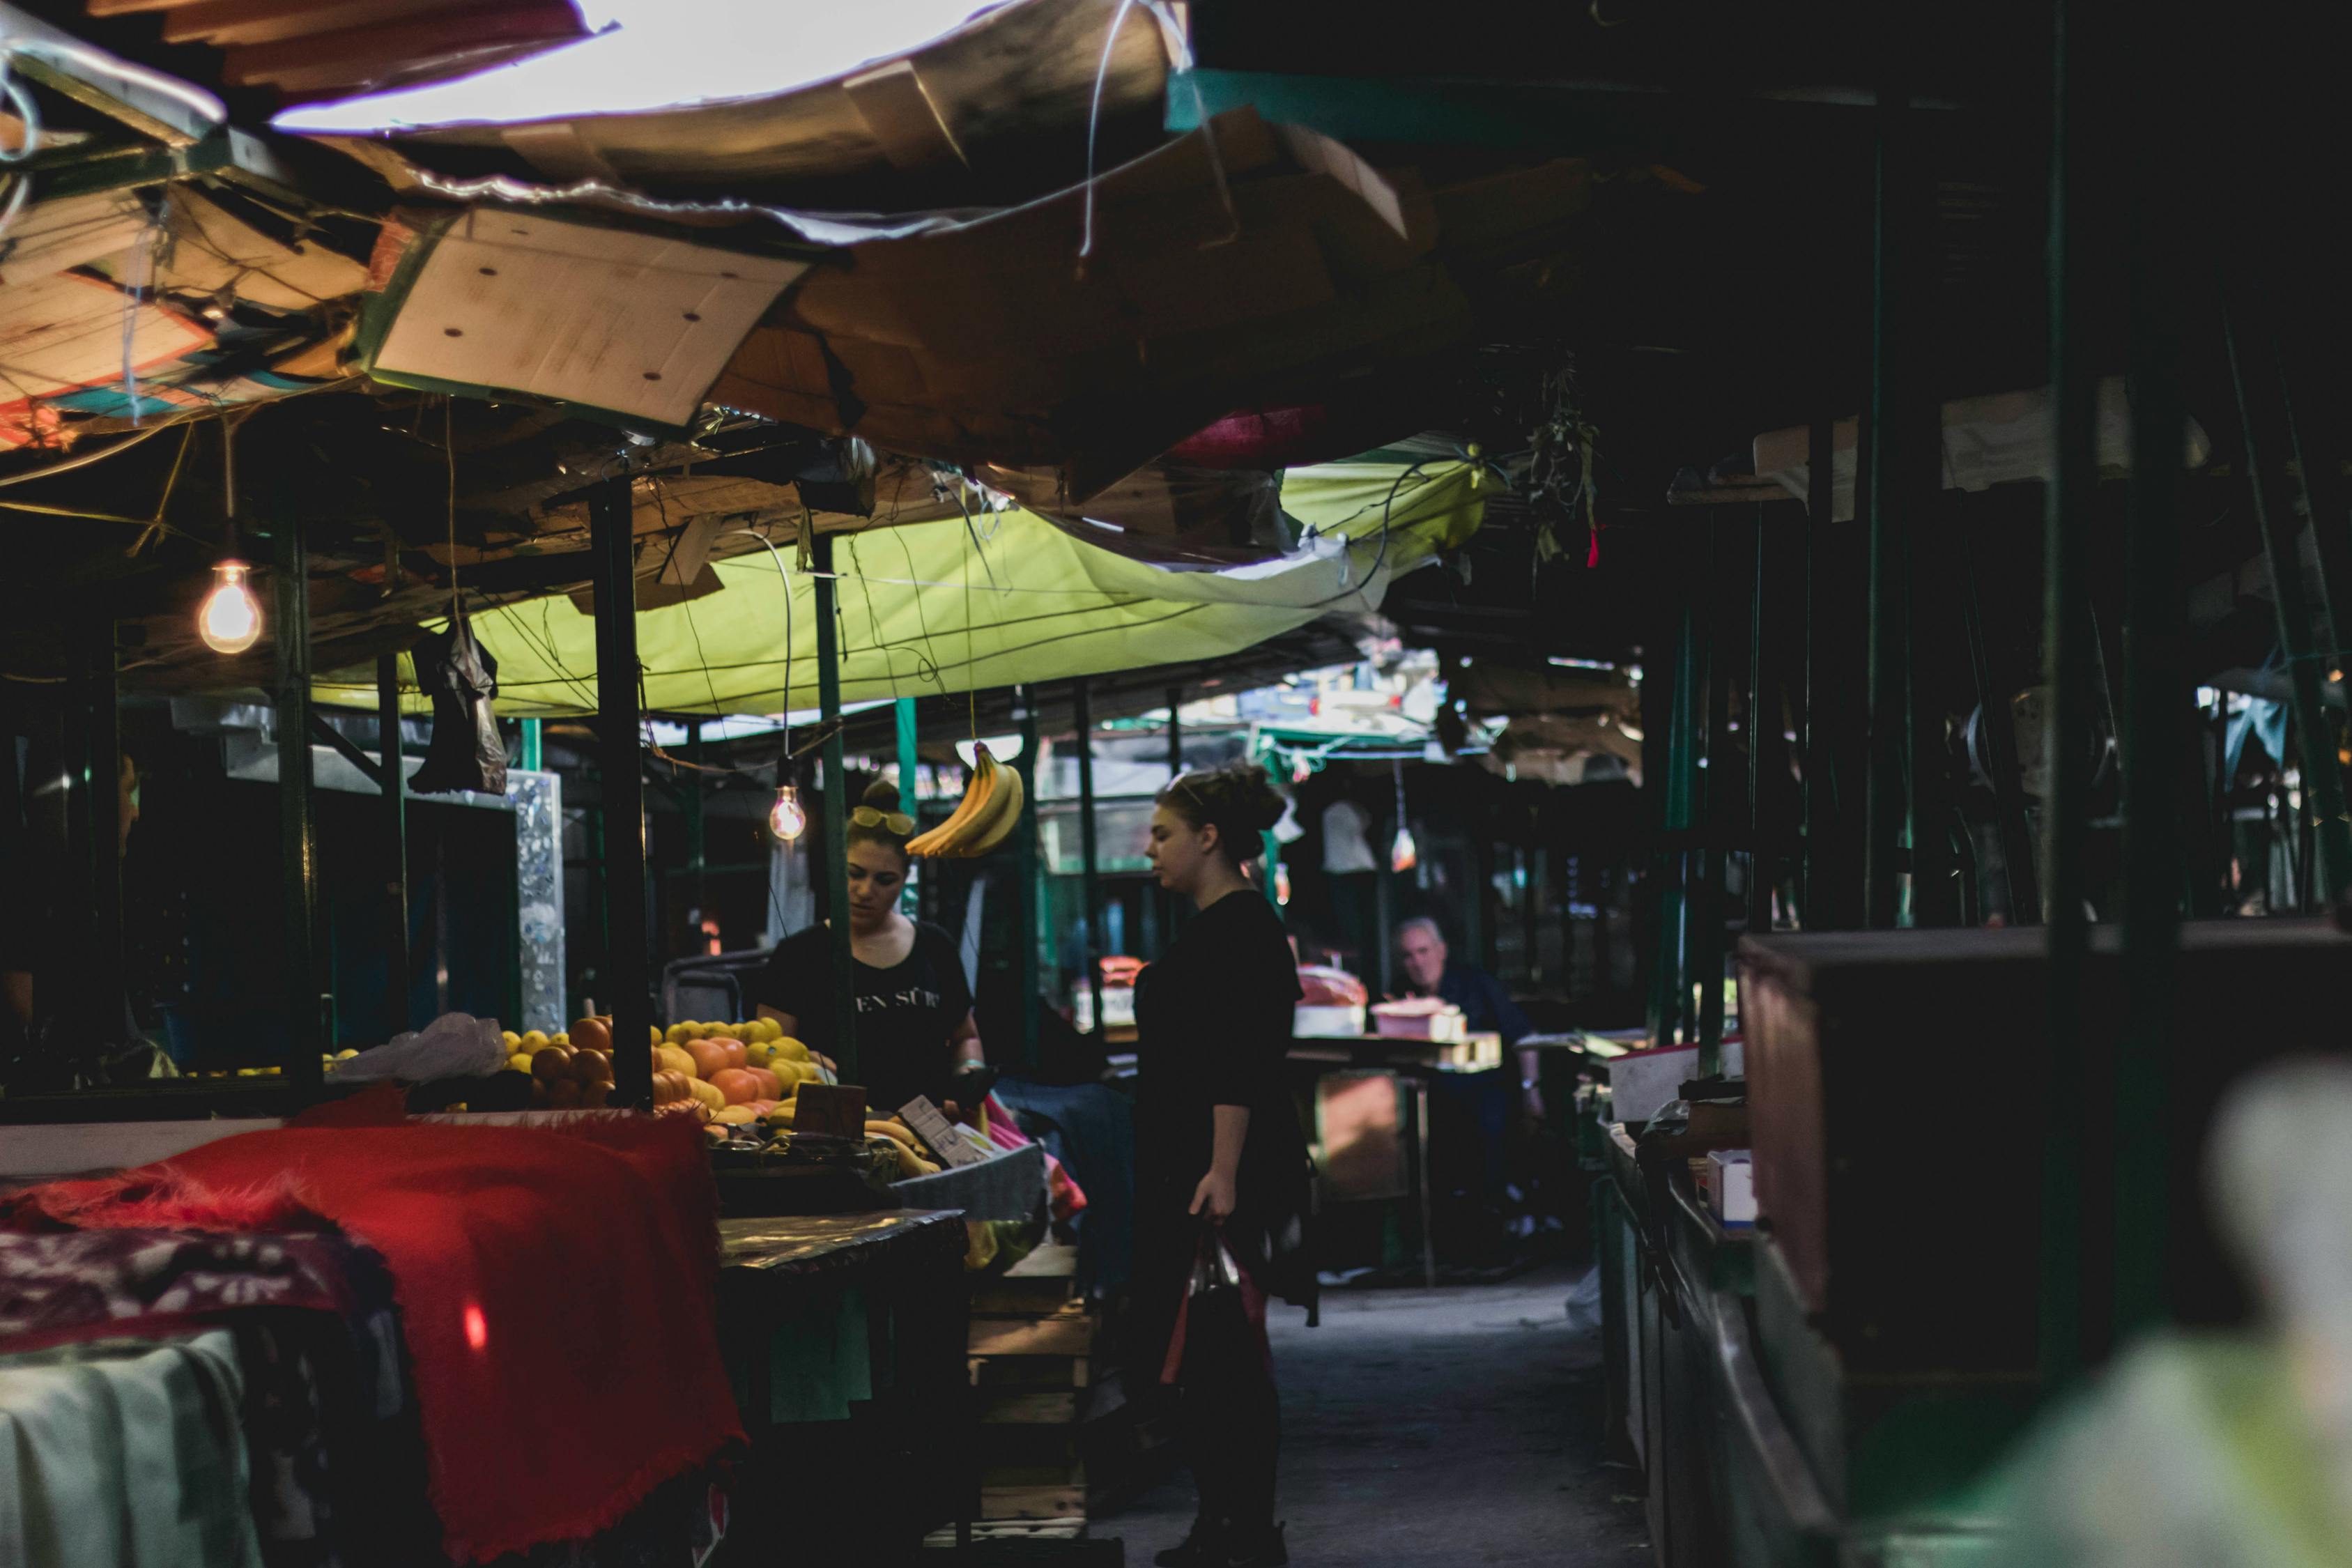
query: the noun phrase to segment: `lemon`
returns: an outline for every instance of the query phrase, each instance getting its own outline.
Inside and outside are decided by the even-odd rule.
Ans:
[[[509,1069],[528,1073],[531,1070],[531,1054],[521,1052],[516,1052],[509,1055],[507,1060],[507,1066]]]
[[[808,1047],[797,1039],[779,1035],[773,1042],[773,1051],[776,1056],[797,1062],[804,1062],[809,1059],[810,1054]]]
[[[502,1041],[510,1052],[520,1047],[521,1037],[517,1032],[508,1030],[500,1032]]]
[[[683,1022],[672,1024],[658,1043],[665,1043],[675,1046],[681,1045],[691,1037],[688,1032],[690,1026]]]
[[[535,1052],[547,1047],[552,1043],[550,1037],[545,1032],[534,1029],[520,1036],[520,1046],[525,1051]]]

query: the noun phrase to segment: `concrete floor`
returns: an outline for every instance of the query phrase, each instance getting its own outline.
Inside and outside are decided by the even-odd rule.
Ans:
[[[1499,1285],[1423,1290],[1335,1291],[1325,1297],[1322,1327],[1307,1330],[1297,1310],[1276,1304],[1273,1342],[1286,1414],[1280,1502],[1294,1563],[1308,1568],[1462,1568],[1473,1564],[1559,1568],[1636,1568],[1651,1560],[1637,1471],[1603,1458],[1599,1330],[1571,1327],[1563,1305],[1579,1270],[1549,1268]],[[1130,1568],[1183,1536],[1195,1503],[1189,1473],[1180,1472],[1117,1516],[1095,1521],[1094,1535],[1123,1537]]]

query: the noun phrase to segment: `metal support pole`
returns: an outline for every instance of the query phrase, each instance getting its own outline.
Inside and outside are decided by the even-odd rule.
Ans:
[[[688,763],[686,795],[683,803],[687,840],[687,868],[691,883],[692,906],[697,927],[707,913],[707,836],[702,765],[705,754],[703,720],[688,719],[686,748]],[[702,945],[698,928],[693,936],[698,952]]]
[[[1720,1074],[1725,993],[1724,955],[1726,923],[1725,844],[1730,810],[1728,717],[1731,674],[1723,629],[1727,606],[1726,555],[1721,524],[1710,519],[1706,524],[1707,573],[1703,653],[1706,690],[1703,784],[1697,789],[1697,879],[1690,901],[1691,935],[1689,947],[1697,989],[1697,1077],[1707,1078]]]
[[[1753,527],[1755,541],[1749,624],[1749,659],[1747,700],[1748,827],[1749,850],[1746,929],[1750,933],[1769,933],[1772,925],[1772,897],[1779,858],[1773,844],[1780,832],[1768,809],[1766,795],[1773,781],[1769,764],[1779,752],[1781,734],[1780,703],[1768,669],[1767,604],[1770,559],[1768,521],[1759,504]]]
[[[602,866],[607,941],[602,982],[614,1046],[614,1104],[649,1110],[652,1103],[651,1058],[642,1043],[650,1039],[649,921],[641,729],[640,676],[635,622],[635,563],[629,479],[615,478],[600,482],[590,493],[589,508],[596,622],[598,721],[603,841]]]
[[[122,804],[119,782],[121,757],[115,620],[110,612],[96,616],[86,636],[81,694],[87,705],[89,848],[91,1014],[112,1037],[127,1016],[121,880]]]
[[[410,990],[413,975],[410,944],[404,768],[401,746],[399,662],[397,654],[385,653],[378,656],[377,667],[380,765],[386,868],[386,991],[384,1021],[387,1040],[412,1027]],[[537,721],[525,721],[535,731]]]
[[[1102,911],[1092,747],[1093,725],[1089,685],[1084,677],[1075,679],[1072,689],[1078,781],[1085,933],[1080,953],[1097,1034],[1106,1027],[1101,965],[1102,947]]]
[[[1181,713],[1184,689],[1181,687],[1170,687],[1167,692],[1168,728],[1166,741],[1171,780],[1183,774],[1183,740]],[[1180,900],[1155,886],[1151,895],[1161,902],[1163,915],[1162,925],[1164,940],[1171,943],[1183,927],[1187,915]],[[1387,937],[1383,929],[1381,939],[1385,947]]]
[[[1839,689],[1844,651],[1832,633],[1842,600],[1838,566],[1842,546],[1833,520],[1833,425],[1826,416],[1815,418],[1810,425],[1805,532],[1806,590],[1804,709],[1800,731],[1804,846],[1800,885],[1801,921],[1806,930],[1827,930],[1838,923],[1840,878],[1838,818],[1842,795],[1832,723],[1824,733],[1823,715],[1834,710],[1831,693]]]
[[[286,1073],[298,1087],[315,1090],[322,1082],[323,1026],[326,1005],[317,965],[318,872],[310,742],[311,680],[307,552],[293,510],[281,484],[272,527],[275,607],[273,626],[274,700],[279,786],[284,970],[290,1056]]]
[[[2038,924],[2042,910],[2034,846],[2028,820],[2018,757],[2011,695],[1997,677],[1986,633],[1972,529],[1964,518],[1955,531],[1961,572],[1963,625],[1979,705],[1986,763],[1995,795],[1998,829],[2011,924]]]
[[[849,796],[845,748],[841,729],[841,662],[836,584],[833,574],[834,536],[819,531],[812,542],[821,723],[825,736],[822,745],[823,882],[830,922],[835,1061],[843,1083],[863,1083],[856,1034],[855,960],[848,916],[846,840],[848,816],[855,804]]]
[[[2193,689],[2188,672],[2179,506],[2182,435],[2187,411],[2179,382],[2169,258],[2170,192],[2158,186],[2167,163],[2143,144],[2130,175],[2127,397],[2133,422],[2128,531],[2125,543],[2124,669],[2119,733],[2123,820],[2122,1016],[2114,1077],[2116,1125],[2114,1310],[2116,1342],[2164,1321],[2168,1300],[2169,1232],[2174,1219],[2169,1129],[2180,906],[2187,882],[2189,826],[2181,761],[2195,738]],[[2136,71],[2127,121],[2136,134],[2165,139],[2176,108]],[[2143,35],[2163,50],[2166,29],[2153,21],[2140,25]]]
[[[894,701],[898,784],[900,811],[919,823],[920,807],[917,795],[917,780],[919,763],[916,704],[912,698],[900,698]],[[920,889],[919,882],[910,881],[902,896],[902,906],[910,918],[915,918]]]
[[[1697,606],[1687,599],[1677,608],[1678,622],[1663,748],[1664,785],[1661,793],[1660,835],[1664,847],[1657,858],[1653,877],[1657,886],[1654,937],[1656,951],[1649,1010],[1650,1039],[1660,1047],[1681,1039],[1690,1006],[1686,913],[1693,854],[1690,847],[1696,820],[1697,737],[1703,713]]]
[[[544,771],[543,721],[532,717],[519,720],[519,748],[518,765],[521,770],[534,772]]]
[[[2084,1361],[2084,1120],[2088,1092],[2083,1034],[2085,1018],[2083,993],[2087,942],[2085,853],[2095,653],[2087,583],[2092,504],[2095,484],[2095,377],[2083,336],[2086,182],[2082,150],[2092,114],[2081,100],[2085,48],[2072,21],[2073,0],[2055,0],[2048,257],[2054,473],[2045,490],[2044,682],[2047,699],[2043,755],[2050,783],[2042,803],[2043,885],[2046,893],[2049,1016],[2041,1247],[2040,1356],[2042,1376],[2052,1386],[2069,1381]]]
[[[2259,334],[2249,328],[2244,295],[2232,280],[2222,314],[2229,357],[2242,422],[2251,498],[2272,574],[2280,644],[2288,664],[2295,734],[2300,745],[2304,814],[2315,824],[2316,855],[2324,896],[2330,902],[2342,901],[2352,888],[2352,822],[2347,822],[2343,771],[2335,762],[2336,745],[2325,707],[2324,689],[2331,651],[2314,634],[2315,618],[2302,572],[2298,521],[2283,486],[2282,455],[2270,445],[2284,426],[2284,411],[2275,371],[2262,353]]]
[[[893,704],[898,775],[901,811],[912,816],[916,811],[916,786],[919,760],[916,706],[914,699],[897,699]]]
[[[1041,949],[1045,941],[1044,894],[1038,796],[1038,754],[1041,744],[1039,707],[1035,689],[1024,686],[1017,696],[1022,746],[1016,766],[1026,787],[1020,826],[1016,831],[1020,888],[1019,963],[1016,971],[1020,989],[1021,1062],[1034,1068],[1041,1061]]]
[[[1874,445],[1869,531],[1868,763],[1865,799],[1866,924],[1881,930],[1896,925],[1900,903],[1898,868],[1908,805],[1906,785],[1909,700],[1910,540],[1924,526],[1922,485],[1915,481],[1915,468],[1937,461],[1932,444],[1921,453],[1913,423],[1922,395],[1917,298],[1928,281],[1919,210],[1927,193],[1906,84],[1899,79],[1879,93],[1876,142],[1871,441]]]

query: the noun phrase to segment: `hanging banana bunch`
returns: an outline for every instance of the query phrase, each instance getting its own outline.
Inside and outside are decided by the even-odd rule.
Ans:
[[[1018,770],[999,764],[983,742],[975,745],[975,768],[962,800],[946,821],[908,841],[907,847],[911,855],[941,858],[971,858],[989,853],[1003,842],[1019,824],[1026,794]]]

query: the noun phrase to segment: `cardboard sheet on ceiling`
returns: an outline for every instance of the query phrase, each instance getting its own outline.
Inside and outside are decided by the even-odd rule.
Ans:
[[[345,143],[362,135],[393,138],[407,161],[431,170],[441,149],[504,149],[555,184],[593,177],[652,195],[725,192],[737,196],[812,183],[857,181],[868,204],[884,198],[893,174],[950,165],[1002,175],[1004,161],[1032,157],[1038,138],[1081,139],[1090,113],[1112,117],[1157,105],[1167,77],[1167,53],[1148,9],[1113,0],[1014,0],[982,11],[938,38],[826,79],[773,93],[618,113],[598,112],[528,121],[432,122],[431,99],[396,93],[292,110],[278,117],[278,128]],[[499,72],[499,81],[515,85],[571,62],[541,58]],[[626,36],[580,47],[626,49]],[[1120,29],[1107,58],[1104,45],[1115,19]]]
[[[372,301],[362,343],[373,378],[394,384],[483,395],[500,391],[527,394],[671,430],[689,426],[713,381],[752,325],[808,265],[801,261],[729,251],[656,235],[496,209],[474,209],[413,234],[387,225],[385,246],[397,253],[383,293]]]
[[[1377,172],[1338,143],[1239,110],[1100,178],[1090,198],[1082,187],[940,235],[856,246],[852,268],[812,273],[776,318],[754,330],[711,391],[713,401],[942,460],[1058,468],[1066,498],[1080,502],[1223,415],[1289,393],[1320,395],[1340,382],[1404,373],[1472,340],[1470,300],[1449,272],[1444,247],[1453,224],[1481,258],[1507,256],[1534,237],[1555,237],[1591,200],[1585,166],[1565,161],[1433,194],[1408,171]],[[1095,248],[1081,268],[1077,256],[1090,229]]]
[[[0,288],[16,285],[84,265],[117,254],[144,237],[154,222],[139,192],[110,191],[29,204],[7,228],[4,246],[0,246]]]
[[[1376,608],[1391,580],[1475,530],[1484,507],[1475,471],[1459,463],[1423,467],[1394,504],[1397,465],[1336,465],[1286,476],[1286,501],[1329,541],[1291,561],[1237,574],[1164,572],[1094,550],[1022,510],[843,536],[836,544],[845,701],[957,691],[1222,658],[1336,612]],[[815,616],[813,578],[796,572],[782,583],[765,552],[710,565],[724,591],[636,615],[645,700],[657,710],[769,714],[815,703]],[[511,714],[590,711],[594,708],[594,620],[558,597],[480,613],[474,630],[500,663],[499,710]],[[373,707],[373,672],[341,672],[317,683],[320,701]]]
[[[0,289],[0,446],[46,442],[55,432],[55,415],[46,405],[79,389],[118,384],[169,364],[212,342],[213,334],[201,323],[152,301],[137,302],[110,283],[68,272]]]
[[[187,185],[174,184],[166,188],[169,241],[155,260],[155,283],[161,289],[192,294],[214,294],[226,289],[237,298],[279,311],[305,310],[360,292],[369,275],[365,265],[311,241],[280,242]]]

